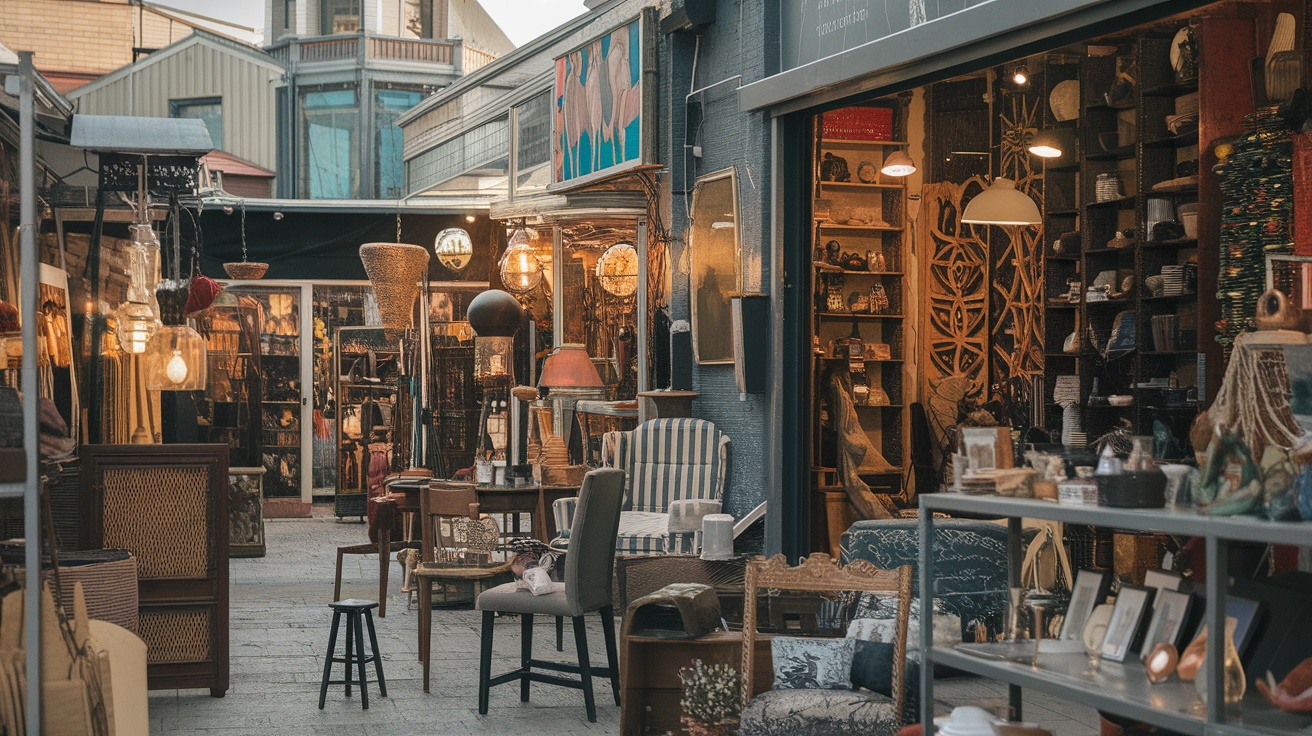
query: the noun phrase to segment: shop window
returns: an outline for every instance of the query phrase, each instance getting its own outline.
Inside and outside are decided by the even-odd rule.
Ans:
[[[361,29],[361,12],[360,7],[363,0],[320,0],[320,18],[321,34],[328,35],[350,33],[358,33]]]
[[[272,29],[276,31],[279,36],[289,33],[293,30],[296,7],[295,0],[275,0],[272,5],[273,15]]]
[[[403,133],[395,121],[400,115],[418,103],[424,97],[420,91],[389,89],[375,91],[375,169],[378,197],[397,198],[404,195]]]
[[[410,161],[406,172],[409,194],[428,190],[486,196],[507,196],[510,161],[508,117],[502,117],[471,129],[424,152]]]
[[[551,133],[550,92],[536,96],[515,108],[516,140],[514,186],[516,194],[545,190],[550,181]]]
[[[557,279],[563,300],[561,342],[583,344],[606,385],[611,400],[633,399],[637,388],[636,291],[615,276],[636,275],[636,259],[625,259],[621,249],[611,249],[618,244],[636,245],[637,231],[632,220],[569,225],[562,228],[564,256]],[[615,268],[598,268],[598,260],[604,258],[616,261]]]
[[[314,199],[333,198],[354,198],[359,196],[358,158],[360,117],[355,89],[337,89],[333,90],[311,90],[303,93],[301,119],[301,192],[303,196]]]
[[[214,149],[223,150],[223,126],[222,99],[218,97],[209,97],[177,100],[170,100],[170,118],[198,119],[204,122],[209,132]]]

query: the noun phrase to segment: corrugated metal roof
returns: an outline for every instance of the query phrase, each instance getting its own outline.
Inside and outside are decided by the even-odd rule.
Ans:
[[[149,154],[205,154],[214,149],[207,127],[202,120],[194,119],[90,115],[77,114],[73,116],[71,145],[94,151]]]
[[[208,165],[210,169],[224,172],[225,176],[250,176],[268,178],[274,178],[276,173],[232,154],[217,150],[209,153],[202,158],[202,162]]]

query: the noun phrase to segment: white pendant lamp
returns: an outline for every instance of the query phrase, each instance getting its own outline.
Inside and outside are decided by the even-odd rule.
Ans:
[[[1005,225],[1034,225],[1042,223],[1041,216],[1037,205],[1032,198],[1016,189],[1014,180],[1003,177],[994,178],[991,185],[968,203],[960,221],[970,224]]]
[[[1064,152],[1064,147],[1062,141],[1054,132],[1045,130],[1035,135],[1028,146],[1028,151],[1032,154],[1044,158],[1060,158]]]
[[[910,156],[905,152],[901,150],[896,150],[887,157],[881,170],[882,174],[892,177],[906,177],[916,172],[917,168]]]

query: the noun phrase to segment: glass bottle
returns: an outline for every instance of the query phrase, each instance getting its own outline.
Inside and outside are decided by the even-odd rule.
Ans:
[[[1227,704],[1236,704],[1242,700],[1246,691],[1246,677],[1238,654],[1234,644],[1234,637],[1237,626],[1237,618],[1227,616],[1223,646],[1224,660],[1221,670],[1224,684],[1224,699]],[[1195,681],[1196,690],[1201,700],[1206,704],[1209,688],[1208,683],[1213,667],[1205,659]]]
[[[1124,465],[1124,470],[1128,472],[1141,472],[1151,470],[1153,466],[1153,437],[1149,436],[1138,435],[1131,437],[1132,449]]]

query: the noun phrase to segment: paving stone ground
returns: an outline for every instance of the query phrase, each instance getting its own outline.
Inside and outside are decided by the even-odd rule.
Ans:
[[[588,724],[580,691],[534,683],[530,703],[520,703],[514,684],[492,689],[490,715],[478,716],[476,705],[480,618],[471,610],[434,611],[431,694],[422,692],[422,670],[417,658],[417,611],[408,610],[400,593],[399,567],[392,565],[387,618],[375,619],[388,687],[386,699],[371,685],[369,711],[361,710],[358,694],[346,699],[338,685],[330,689],[325,710],[316,708],[331,616],[326,604],[331,599],[336,547],[361,542],[366,537],[362,524],[335,521],[328,507],[316,507],[314,518],[267,520],[267,556],[231,560],[231,688],[223,699],[210,698],[207,690],[155,691],[150,696],[151,735],[170,736],[414,736],[619,734],[619,713],[606,680],[596,680],[598,721]],[[1052,729],[1056,736],[1097,734],[1097,716],[1091,709],[1035,694],[1026,694],[1026,717]],[[935,692],[939,709],[946,713],[952,705],[977,704],[999,713],[1005,711],[1006,687],[973,677],[939,680]],[[377,558],[348,555],[344,568],[343,597],[377,598]],[[517,667],[520,637],[517,618],[497,624],[493,673]],[[566,632],[566,653],[554,652],[554,625],[548,620],[535,627],[535,657],[574,662],[571,634]],[[589,625],[589,650],[594,662],[604,661],[604,647],[598,622]]]

